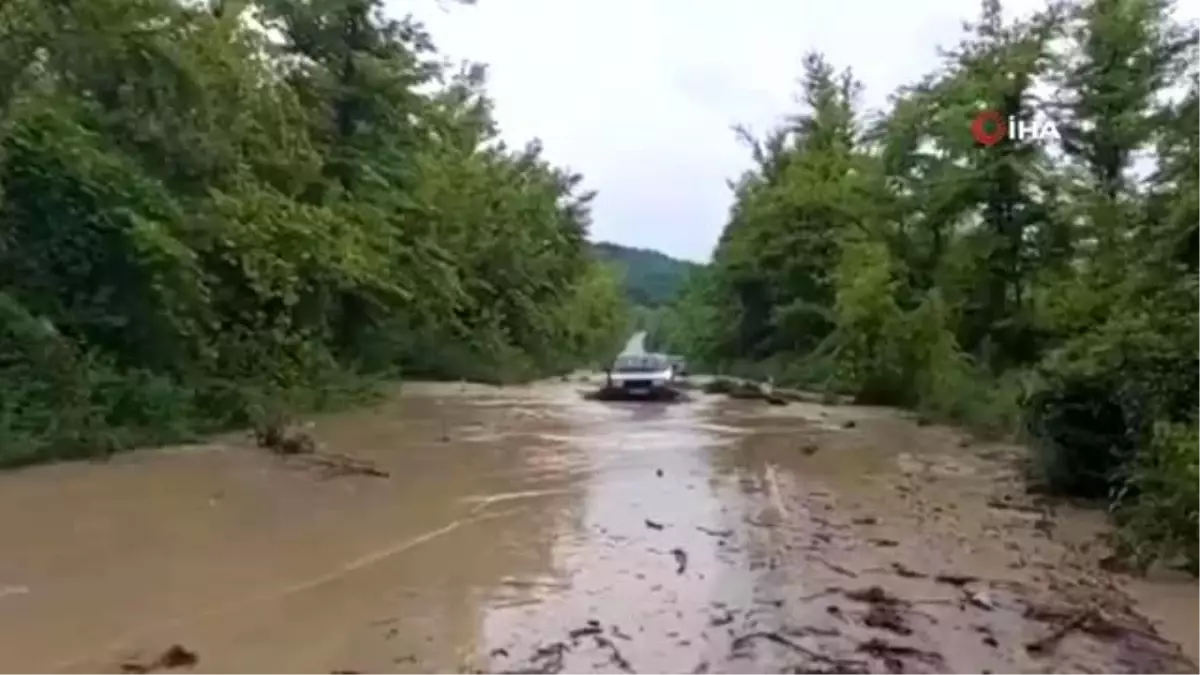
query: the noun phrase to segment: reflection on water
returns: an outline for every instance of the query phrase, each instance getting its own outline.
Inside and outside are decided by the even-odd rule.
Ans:
[[[711,404],[693,406],[643,405],[605,406],[581,403],[577,406],[595,406],[604,413],[578,410],[569,416],[577,422],[571,452],[585,459],[587,465],[580,506],[583,512],[572,530],[559,535],[554,550],[569,583],[559,588],[544,588],[540,604],[520,607],[493,606],[484,623],[488,641],[516,657],[536,646],[547,636],[560,636],[593,622],[618,643],[622,656],[643,670],[670,672],[712,657],[706,633],[716,604],[750,601],[749,590],[740,575],[727,574],[738,565],[719,565],[723,541],[697,528],[716,531],[729,526],[724,505],[729,503],[712,482],[710,454],[733,441],[696,424]],[[568,672],[612,669],[605,650],[577,646],[563,663]],[[682,561],[671,552],[676,549],[686,556]],[[691,661],[679,663],[685,653]]]

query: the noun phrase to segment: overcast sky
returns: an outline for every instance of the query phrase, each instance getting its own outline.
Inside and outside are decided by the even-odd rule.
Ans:
[[[803,53],[820,49],[838,69],[850,66],[865,86],[864,104],[878,109],[898,86],[912,83],[938,65],[937,47],[957,44],[963,20],[978,14],[975,0],[926,0],[910,3],[881,0],[480,0],[474,8],[435,0],[387,0],[396,17],[410,10],[426,24],[440,50],[449,56],[489,63],[490,89],[505,139],[515,145],[540,136],[550,159],[584,174],[586,186],[599,191],[593,213],[592,238],[659,250],[676,257],[706,262],[724,225],[731,197],[724,180],[737,177],[748,164],[747,151],[736,141],[729,127],[740,122],[760,132],[790,110]],[[1006,0],[1009,14],[1026,14],[1045,3],[1040,0]]]

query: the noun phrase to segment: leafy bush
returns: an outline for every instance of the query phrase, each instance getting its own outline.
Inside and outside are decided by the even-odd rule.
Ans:
[[[1189,425],[1159,423],[1154,426],[1151,441],[1145,451],[1138,454],[1126,474],[1126,482],[1116,495],[1114,507],[1120,527],[1116,538],[1118,551],[1143,567],[1155,560],[1173,561],[1181,558],[1193,575],[1200,571],[1200,520],[1197,515],[1200,504],[1200,431],[1195,424]]]

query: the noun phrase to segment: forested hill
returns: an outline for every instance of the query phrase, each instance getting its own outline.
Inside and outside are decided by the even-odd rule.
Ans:
[[[597,259],[614,265],[623,276],[623,288],[626,296],[634,305],[653,308],[661,306],[672,300],[681,289],[691,272],[701,266],[694,263],[673,258],[657,251],[630,247],[608,242],[592,243],[592,252]]]
[[[742,132],[754,164],[733,184],[734,204],[713,258],[662,320],[671,347],[699,361],[854,394],[860,401],[905,405],[990,432],[1027,437],[1034,447],[1034,474],[1044,488],[1086,497],[1109,498],[1120,522],[1119,549],[1140,561],[1181,556],[1198,568],[1197,286],[1198,152],[1197,28],[1174,20],[1170,3],[1085,0],[1050,3],[1043,12],[1017,20],[1006,19],[999,0],[987,0],[959,43],[947,46],[936,68],[896,94],[881,115],[864,109],[855,76],[814,53],[804,60],[795,112],[759,139]],[[1059,138],[979,140],[988,110],[1054,119]],[[1144,180],[1135,179],[1136,162],[1153,167]]]

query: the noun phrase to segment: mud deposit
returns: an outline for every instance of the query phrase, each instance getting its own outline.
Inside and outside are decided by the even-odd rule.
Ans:
[[[1038,502],[1023,492],[1011,466],[1012,448],[966,442],[955,430],[916,424],[891,411],[801,403],[780,406],[695,394],[689,403],[670,405],[584,401],[573,383],[500,389],[414,384],[375,410],[316,420],[313,433],[324,456],[348,457],[377,472],[335,471],[257,449],[250,438],[120,457],[107,464],[62,465],[0,475],[0,668],[7,671],[401,672],[490,671],[529,672],[1195,672],[1197,591],[1194,582],[1134,581],[1100,570],[1102,515]]]

